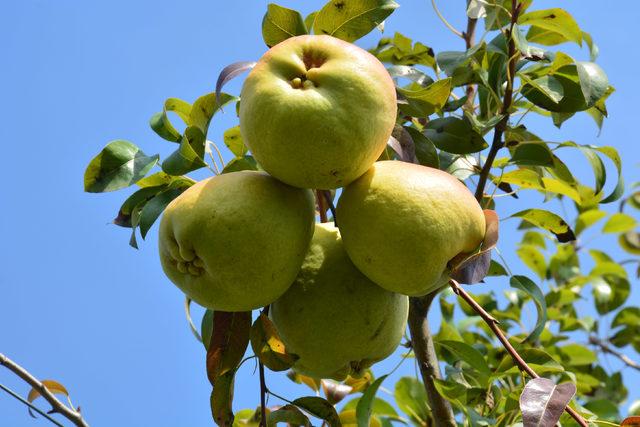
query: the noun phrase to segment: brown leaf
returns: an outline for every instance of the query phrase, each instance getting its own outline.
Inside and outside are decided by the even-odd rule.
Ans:
[[[234,371],[242,359],[248,345],[251,325],[251,312],[239,312],[235,313],[215,311],[213,315],[213,330],[206,359],[207,374],[210,382],[215,386],[216,379],[228,372]]]
[[[499,235],[499,219],[496,211],[484,209],[486,227],[485,236],[480,248],[480,251],[472,254],[461,254],[453,258],[449,263],[451,270],[451,277],[460,283],[467,284],[473,284],[482,281],[487,274],[489,270],[491,259],[491,250],[496,246]]]
[[[230,371],[216,378],[210,398],[210,406],[213,419],[218,426],[223,427],[230,427],[233,425],[234,417],[232,406],[234,387],[234,381],[235,371]]]
[[[640,426],[640,416],[632,416],[624,419],[620,425],[620,427],[628,426],[632,427],[631,426],[635,427]]]
[[[257,64],[253,61],[239,61],[241,62],[236,62],[229,65],[224,68],[219,75],[216,84],[216,101],[219,106],[220,102],[220,97],[221,91],[223,87],[226,83],[240,74],[246,70],[251,69]]]
[[[250,336],[250,340],[252,348],[255,354],[262,363],[272,371],[283,371],[291,368],[297,359],[297,356],[288,353],[275,327],[267,315],[261,313],[254,323],[251,327]]]
[[[389,147],[393,149],[398,155],[400,160],[405,162],[418,164],[419,163],[416,157],[415,146],[413,139],[407,130],[403,126],[396,125],[388,142]]]
[[[576,386],[572,383],[564,383],[557,386],[554,381],[544,378],[537,378],[529,381],[526,385],[520,397],[520,406],[523,417],[523,427],[554,427],[558,422],[565,408],[576,393]]]

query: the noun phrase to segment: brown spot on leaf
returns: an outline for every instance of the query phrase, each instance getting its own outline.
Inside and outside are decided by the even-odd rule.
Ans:
[[[345,5],[344,1],[337,1],[333,4],[338,10],[342,10],[343,9]]]

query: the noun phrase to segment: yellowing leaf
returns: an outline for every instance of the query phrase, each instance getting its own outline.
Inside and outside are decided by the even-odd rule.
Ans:
[[[581,46],[582,44],[582,32],[579,26],[573,17],[566,11],[560,8],[554,8],[552,9],[540,10],[526,13],[520,16],[518,20],[518,24],[523,25],[530,25],[552,32],[556,33],[565,38],[576,43]]]
[[[280,338],[278,333],[275,327],[267,315],[261,313],[254,323],[251,328],[250,337],[251,345],[254,352],[260,361],[272,371],[282,371],[292,367],[297,357],[287,352],[284,344]]]

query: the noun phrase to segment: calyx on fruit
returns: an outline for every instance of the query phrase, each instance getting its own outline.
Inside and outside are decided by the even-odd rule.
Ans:
[[[240,124],[243,140],[251,150],[255,158],[265,170],[278,179],[293,186],[304,188],[331,189],[344,186],[364,173],[383,151],[394,126],[397,110],[394,83],[385,68],[373,55],[350,43],[325,35],[304,35],[290,38],[274,46],[261,58],[245,80],[241,93]]]
[[[293,368],[298,372],[312,377],[342,380],[350,374],[359,375],[374,363],[390,355],[398,345],[405,331],[408,311],[408,300],[406,296],[384,290],[365,277],[352,263],[344,250],[338,229],[329,224],[317,224],[309,251],[296,280],[286,293],[271,305],[270,315],[288,351],[298,356]]]
[[[467,187],[450,174],[433,168],[397,161],[383,161],[377,163],[361,177],[345,188],[338,202],[337,215],[346,250],[354,264],[370,279],[385,289],[411,296],[425,295],[443,285],[448,278],[447,263],[459,254],[471,252],[478,248],[485,234],[485,217],[483,211]]]
[[[162,266],[166,274],[186,295],[199,304],[210,309],[225,311],[248,311],[271,303],[286,291],[296,277],[312,237],[315,212],[312,192],[288,186],[262,172],[240,171],[221,175],[198,182],[172,201],[165,210],[160,226],[159,249]]]

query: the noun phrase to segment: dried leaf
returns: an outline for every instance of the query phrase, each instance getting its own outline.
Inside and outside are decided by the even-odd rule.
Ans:
[[[216,379],[221,376],[229,372],[234,371],[240,362],[245,352],[248,345],[251,325],[251,312],[241,312],[233,313],[218,311],[214,311],[213,318],[213,330],[206,358],[207,374],[211,383],[215,388]]]
[[[640,416],[632,416],[624,419],[620,425],[620,427],[628,426],[633,427],[635,427],[640,426]]]
[[[215,90],[217,104],[220,105],[221,101],[220,97],[223,86],[231,80],[245,71],[252,68],[256,65],[256,61],[240,61],[231,64],[225,67],[221,72],[218,77],[216,84],[216,92]]]
[[[523,427],[554,427],[559,420],[565,408],[576,392],[576,386],[572,383],[564,383],[557,386],[554,381],[544,378],[536,378],[527,383],[520,397],[520,406],[523,416]]]
[[[54,380],[42,380],[41,382],[51,393],[56,394],[62,394],[66,396],[69,402],[69,406],[73,407],[69,398],[69,394],[67,390],[63,385],[58,382]],[[41,396],[40,392],[34,388],[32,388],[29,393],[27,399],[31,403],[36,399]],[[35,416],[32,412],[30,407],[29,412],[31,416],[35,418]]]
[[[486,226],[485,236],[481,246],[480,251],[469,256],[469,254],[460,254],[450,261],[451,273],[451,277],[461,283],[468,284],[473,284],[482,281],[489,271],[491,263],[491,251],[497,243],[499,235],[499,219],[497,213],[492,210],[484,210]]]
[[[185,297],[185,301],[184,306],[185,308],[185,312],[190,329],[193,334],[198,341],[202,342],[202,338],[199,333],[193,322],[191,314],[190,306],[192,301],[189,297]]]

